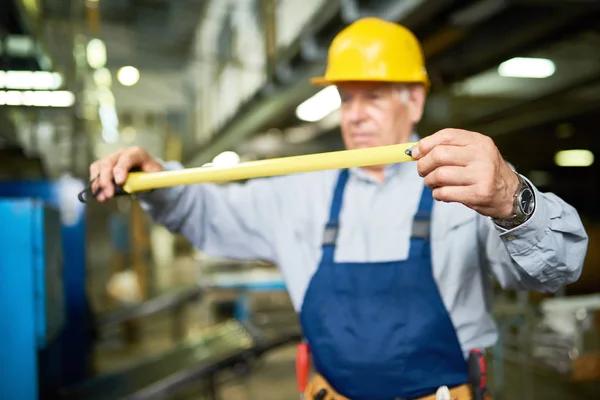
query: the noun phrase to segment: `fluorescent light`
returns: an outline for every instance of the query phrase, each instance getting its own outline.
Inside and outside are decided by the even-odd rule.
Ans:
[[[22,105],[22,92],[16,91],[8,91],[4,93],[6,93],[5,102],[6,100],[6,105],[13,106],[17,106]]]
[[[31,88],[29,80],[31,76],[31,73],[27,71],[7,71],[5,77],[5,87],[8,89],[20,89]]]
[[[120,83],[125,86],[131,86],[135,85],[138,81],[140,76],[139,70],[132,66],[126,66],[119,69],[117,73],[117,77]]]
[[[101,68],[105,66],[107,57],[106,52],[106,47],[103,41],[99,39],[93,39],[89,41],[86,49],[86,53],[87,61],[90,66],[95,69]]]
[[[106,143],[116,143],[119,139],[119,134],[118,129],[119,123],[118,118],[115,107],[112,105],[101,105],[98,110],[100,120],[102,128],[102,136]]]
[[[110,89],[105,87],[98,87],[95,92],[95,95],[99,105],[102,106],[115,106],[116,102],[114,95]]]
[[[527,58],[517,57],[499,64],[498,71],[499,75],[506,77],[529,78],[546,78],[553,75],[555,71],[555,65],[550,59],[534,58]]]
[[[9,35],[5,40],[5,49],[6,53],[12,56],[17,57],[26,57],[34,54],[36,49],[36,45],[32,37],[24,35]]]
[[[43,71],[0,71],[0,88],[23,90],[35,89],[40,90],[57,90],[62,84],[62,76],[58,73]]]
[[[310,98],[306,100],[296,108],[296,116],[301,120],[309,122],[316,122],[326,117],[340,107],[341,101],[339,94],[335,86],[329,86],[314,95]]]
[[[51,103],[51,107],[68,107],[72,106],[75,102],[75,98],[74,94],[68,91],[57,91],[48,93],[52,93],[53,99]]]
[[[0,105],[19,106],[53,107],[69,107],[73,105],[75,101],[75,97],[73,93],[66,91],[0,91]]]
[[[93,80],[96,86],[99,87],[103,87],[107,88],[111,86],[112,82],[112,79],[110,71],[106,68],[104,67],[94,71],[93,76]]]
[[[574,149],[572,150],[566,150],[560,151],[556,153],[554,158],[555,162],[558,166],[565,167],[586,167],[592,165],[594,161],[594,155],[591,151],[587,150],[580,150]]]

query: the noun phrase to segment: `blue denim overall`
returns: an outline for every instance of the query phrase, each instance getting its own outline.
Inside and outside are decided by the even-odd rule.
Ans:
[[[417,213],[414,218],[409,253],[407,260],[364,263],[338,263],[334,261],[335,245],[345,185],[349,176],[348,170],[342,170],[337,181],[324,238],[322,260],[307,289],[300,314],[300,319],[304,335],[311,349],[315,368],[338,393],[353,400],[379,400],[412,399],[435,393],[439,386],[457,386],[468,382],[467,364],[454,328],[437,288],[432,272],[430,252],[429,229],[433,199],[431,190],[424,186]]]

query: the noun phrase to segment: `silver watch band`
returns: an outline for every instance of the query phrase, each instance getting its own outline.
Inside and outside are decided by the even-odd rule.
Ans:
[[[524,223],[530,218],[531,214],[527,214],[523,213],[521,208],[519,204],[519,199],[522,192],[527,189],[533,192],[533,190],[530,186],[520,174],[515,171],[515,173],[519,180],[519,185],[513,197],[513,215],[505,218],[492,218],[495,224],[505,229],[512,229]]]

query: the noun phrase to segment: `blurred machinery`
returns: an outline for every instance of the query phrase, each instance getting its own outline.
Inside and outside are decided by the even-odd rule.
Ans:
[[[565,375],[576,381],[600,380],[600,294],[545,299],[540,306],[542,317],[532,334],[532,340],[531,350],[533,358],[540,363]]]
[[[533,302],[527,292],[510,293],[506,292],[497,295],[495,299],[494,314],[499,330],[499,340],[490,353],[491,368],[490,379],[490,386],[495,399],[513,399],[516,393],[523,399],[550,398],[580,399],[595,398],[600,389],[600,298],[597,294],[578,296],[549,296],[543,299],[537,304]]]
[[[44,393],[51,392],[60,381],[61,369],[61,353],[60,340],[65,328],[65,303],[63,293],[63,253],[61,245],[61,225],[59,211],[37,200],[27,199],[0,199],[0,219],[4,225],[0,232],[0,239],[5,250],[0,258],[0,281],[2,285],[0,292],[0,317],[3,327],[0,331],[0,357],[2,364],[0,371],[0,398],[30,400],[45,398]]]
[[[47,262],[56,262],[60,279],[60,286],[53,286],[54,293],[62,292],[64,307],[64,317],[58,320],[62,326],[54,351],[60,352],[60,369],[57,364],[53,367],[55,373],[61,373],[55,378],[58,385],[70,385],[87,378],[91,374],[92,368],[91,347],[93,343],[91,314],[86,294],[85,223],[84,207],[76,200],[76,194],[82,185],[78,180],[68,177],[64,177],[55,181],[37,180],[0,181],[0,197],[5,205],[2,216],[3,234],[7,237],[2,243],[5,249],[10,249],[2,259],[2,274],[12,272],[27,274],[34,274],[26,267],[35,261],[26,261],[37,257],[41,259],[35,262],[46,263],[45,254],[40,254],[38,246],[27,247],[24,241],[29,240],[36,235],[40,236],[40,241],[52,239],[52,250],[62,254],[59,261],[53,259]],[[52,226],[34,225],[18,218],[13,209],[18,204],[30,204],[30,208],[38,207],[43,209],[45,213],[53,213]],[[3,286],[2,296],[6,296],[7,305],[20,305],[24,300],[17,300],[16,295],[30,297],[29,301],[33,301],[33,296],[38,296],[40,292],[14,291],[7,291],[3,288],[28,287],[9,284],[3,279]],[[33,324],[32,315],[16,313],[21,324]],[[57,276],[39,275],[47,278],[46,282],[39,278],[36,284],[41,287],[45,284],[51,284],[50,279]],[[10,318],[3,313],[2,321],[11,321],[17,318]],[[14,279],[27,279],[23,276]],[[29,398],[23,396],[10,398]],[[22,268],[14,268],[17,264]],[[55,322],[53,317],[48,320]]]

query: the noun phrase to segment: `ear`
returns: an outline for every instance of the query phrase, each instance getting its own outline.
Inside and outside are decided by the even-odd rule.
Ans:
[[[410,120],[413,124],[417,124],[421,119],[423,115],[426,96],[426,92],[424,87],[418,83],[413,85],[408,85],[407,89],[408,93],[408,111]]]

